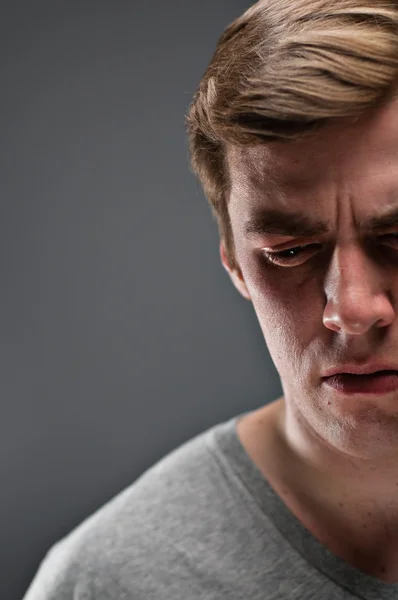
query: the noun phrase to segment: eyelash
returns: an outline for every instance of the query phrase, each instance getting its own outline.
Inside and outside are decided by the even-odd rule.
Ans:
[[[323,244],[315,243],[296,246],[279,251],[269,251],[263,250],[263,254],[266,261],[275,266],[294,266],[294,261],[302,256],[307,251],[316,253],[316,249],[320,249]],[[383,240],[390,239],[396,247],[394,249],[398,250],[398,232],[387,234],[385,234],[378,237],[379,240]],[[288,252],[296,252],[299,251],[299,255],[289,256]],[[299,263],[299,265],[304,263]]]
[[[265,259],[272,265],[283,266],[289,266],[293,263],[295,259],[300,258],[307,249],[321,246],[318,244],[308,244],[310,245],[297,246],[280,251],[263,251]],[[293,252],[297,253],[298,250],[300,255],[289,256],[288,253]]]

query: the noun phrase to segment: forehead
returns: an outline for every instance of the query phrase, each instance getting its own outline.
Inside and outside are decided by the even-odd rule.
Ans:
[[[285,143],[277,142],[249,147],[227,146],[227,156],[231,186],[229,195],[232,201],[239,191],[239,199],[245,198],[252,203],[264,202],[264,198],[282,201],[286,197],[299,197],[304,193],[308,199],[312,191],[337,187],[339,192],[346,190],[353,194],[363,195],[370,192],[378,194],[389,185],[398,185],[398,99],[380,109],[369,113],[355,122],[341,120],[328,125],[309,139]]]

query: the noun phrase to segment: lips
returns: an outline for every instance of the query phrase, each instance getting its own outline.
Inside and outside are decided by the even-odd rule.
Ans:
[[[371,373],[356,374],[348,372],[342,372],[322,378],[325,384],[344,394],[381,394],[390,392],[398,389],[398,371],[394,369],[386,369],[371,372]]]
[[[374,363],[351,364],[347,363],[330,369],[323,374],[323,378],[326,378],[335,375],[351,374],[356,375],[361,375],[374,374],[380,372],[387,371],[391,371],[398,372],[398,365],[396,365],[389,363],[374,362]]]

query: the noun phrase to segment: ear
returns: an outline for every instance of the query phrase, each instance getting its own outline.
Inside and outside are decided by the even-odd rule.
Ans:
[[[232,269],[229,264],[226,253],[225,248],[223,241],[220,241],[220,255],[222,264],[228,273],[234,285],[243,297],[251,302],[251,297],[247,288],[242,274],[240,270]]]

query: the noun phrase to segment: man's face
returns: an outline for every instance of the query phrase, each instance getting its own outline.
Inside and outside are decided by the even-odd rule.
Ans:
[[[377,394],[343,393],[325,384],[324,377],[328,370],[350,364],[390,364],[398,370],[398,328],[396,315],[398,292],[398,101],[355,123],[329,126],[311,139],[287,144],[277,143],[254,147],[230,147],[227,152],[231,181],[229,209],[240,273],[230,271],[233,281],[243,295],[252,301],[269,350],[281,378],[286,400],[295,405],[308,422],[324,436],[326,429],[331,440],[355,430],[361,423],[366,434],[376,435],[380,448],[380,435],[395,441],[398,433],[398,391]],[[221,254],[224,266],[229,269],[221,244]]]

